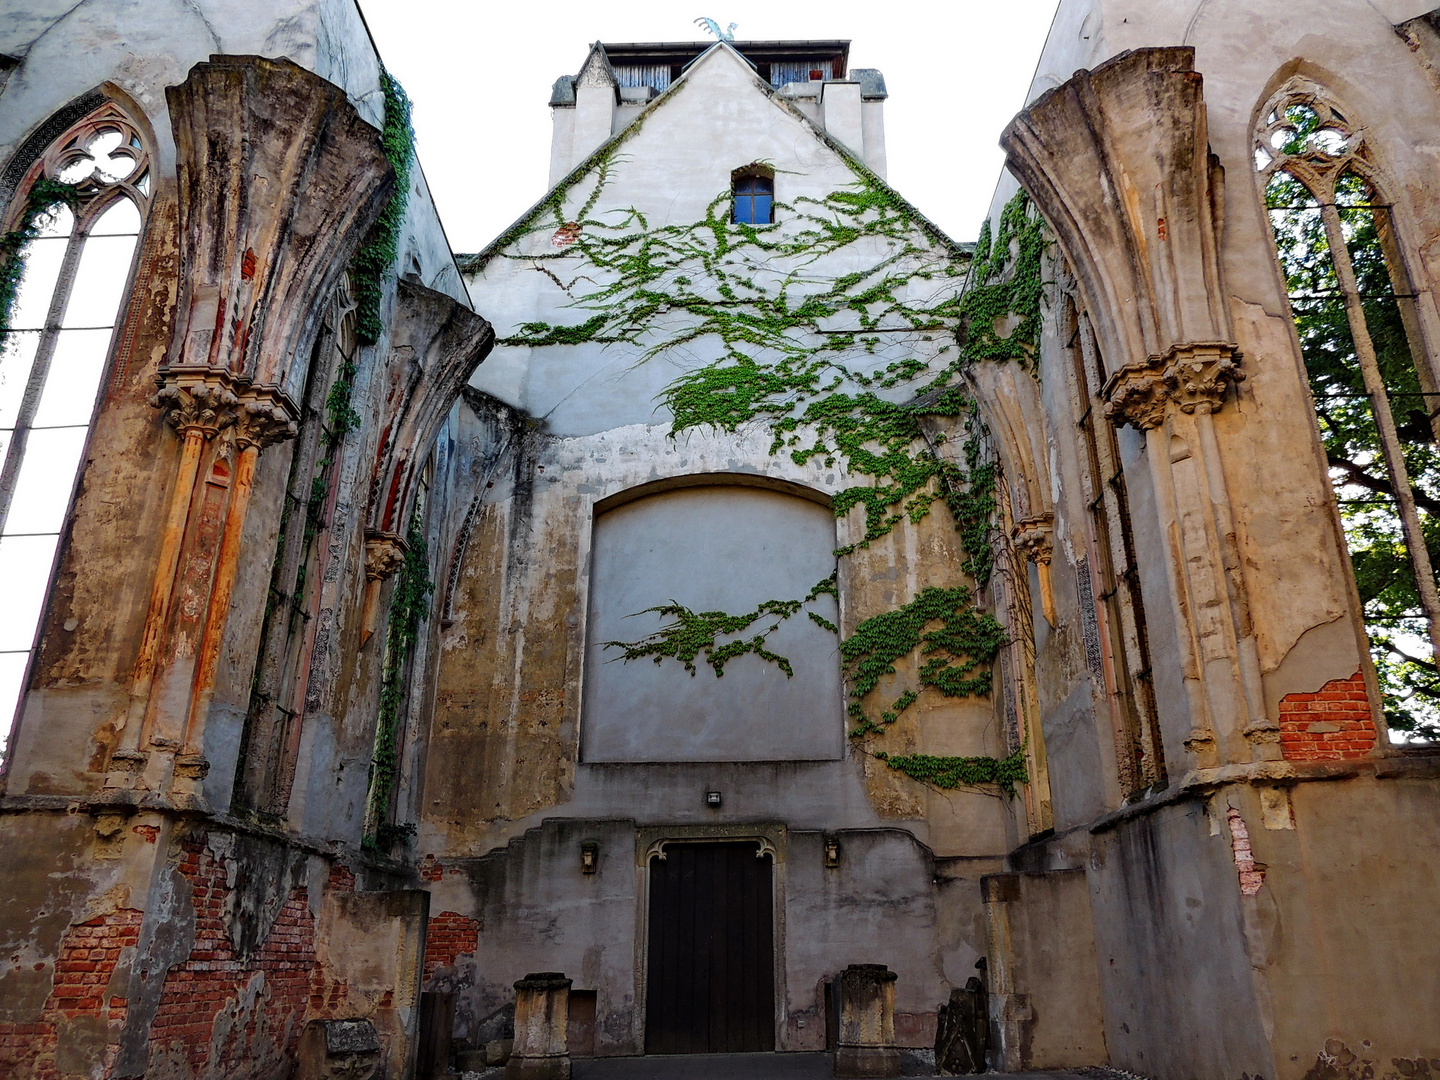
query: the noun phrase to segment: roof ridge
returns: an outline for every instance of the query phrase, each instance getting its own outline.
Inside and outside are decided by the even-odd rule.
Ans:
[[[605,141],[577,164],[514,222],[477,253],[469,256],[457,256],[462,273],[471,273],[483,268],[505,245],[517,238],[528,224],[553,201],[557,193],[568,190],[617,146],[639,130],[645,121],[687,80],[697,61],[711,54],[717,46],[727,45],[749,66],[759,88],[780,108],[799,121],[824,144],[839,155],[846,164],[864,180],[894,198],[925,233],[960,257],[969,255],[974,249],[973,244],[966,246],[952,238],[898,191],[869,167],[851,150],[832,136],[795,106],[780,95],[778,89],[759,79],[752,64],[727,42],[717,41],[687,65],[679,78],[671,82],[669,87],[644,107],[631,123]]]

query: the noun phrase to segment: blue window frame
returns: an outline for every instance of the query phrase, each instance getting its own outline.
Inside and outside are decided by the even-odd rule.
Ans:
[[[774,184],[772,179],[764,176],[749,175],[738,177],[734,182],[733,223],[768,224],[773,221],[773,202]]]

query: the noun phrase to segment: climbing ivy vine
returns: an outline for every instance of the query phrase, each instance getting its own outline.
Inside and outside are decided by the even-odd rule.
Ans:
[[[382,68],[380,82],[384,103],[381,142],[382,150],[395,172],[395,186],[378,219],[356,253],[352,265],[352,278],[356,305],[356,333],[363,343],[374,344],[384,330],[380,311],[385,277],[392,271],[399,254],[399,242],[410,190],[410,179],[414,156],[414,134],[411,125],[411,103],[398,81]],[[348,413],[349,393],[355,374],[353,362],[346,360],[336,384],[337,392],[343,390],[343,408],[330,407],[332,424],[347,431],[359,420]]]
[[[367,820],[373,823],[367,839],[367,846],[382,850],[408,831],[405,826],[395,826],[389,822],[389,807],[398,766],[398,732],[405,695],[405,683],[409,658],[418,639],[420,625],[428,615],[428,599],[435,586],[429,575],[428,551],[418,512],[412,519],[408,531],[406,557],[397,575],[389,607],[380,695],[380,706],[369,783],[370,791]]]
[[[1042,260],[1048,240],[1044,219],[1034,212],[1023,189],[1004,206],[992,241],[991,222],[987,219],[980,229],[966,290],[959,303],[967,332],[965,351],[970,360],[1016,361],[1033,370],[1039,339],[1043,290]]]
[[[1004,629],[991,615],[975,607],[970,589],[962,585],[949,588],[927,586],[907,604],[864,620],[840,645],[842,662],[851,687],[848,713],[859,725],[851,731],[852,738],[883,729],[918,699],[918,691],[908,690],[876,719],[868,718],[862,703],[884,676],[896,674],[895,662],[918,650],[923,660],[917,675],[922,688],[930,687],[949,698],[988,694],[991,687],[991,666],[1006,639]]]
[[[33,184],[28,193],[24,208],[14,229],[0,234],[0,331],[9,330],[18,293],[25,271],[25,253],[29,244],[39,236],[48,216],[60,204],[75,210],[78,205],[78,192],[74,187],[42,177]]]
[[[981,588],[990,579],[997,468],[987,453],[987,433],[960,377],[964,365],[981,359],[1032,364],[1040,329],[1044,226],[1022,193],[1005,206],[995,232],[987,221],[971,261],[902,199],[858,164],[855,184],[822,197],[776,203],[778,227],[729,222],[729,193],[717,194],[697,223],[652,224],[640,210],[595,213],[614,158],[603,152],[590,163],[596,185],[572,216],[566,213],[573,174],[528,227],[505,241],[553,233],[554,251],[503,249],[503,257],[525,261],[565,291],[577,320],[524,323],[500,344],[520,346],[624,346],[643,364],[662,356],[710,355],[715,359],[684,372],[662,391],[660,403],[672,416],[671,436],[706,428],[732,433],[761,425],[771,436],[770,454],[787,454],[799,465],[816,460],[863,481],[834,494],[837,517],[863,506],[865,530],[860,540],[836,551],[842,557],[885,536],[905,520],[918,524],[938,501],[948,509],[964,548],[963,572]],[[992,664],[1006,638],[998,621],[978,608],[968,587],[926,587],[909,603],[861,622],[839,647],[849,684],[853,738],[879,734],[928,689],[952,698],[989,693]],[[752,653],[793,675],[790,660],[765,647],[768,636],[823,592],[836,593],[833,576],[802,599],[766,600],[747,613],[696,612],[674,600],[641,613],[662,616],[661,628],[640,640],[605,642],[625,659],[676,660],[693,676],[703,661],[720,677],[730,659]],[[874,755],[898,771],[940,788],[994,782],[1009,791],[1025,777],[1023,751],[1003,759]],[[872,717],[862,703],[901,659],[919,651],[918,685]],[[941,453],[946,436],[925,421],[941,418],[964,437],[957,454]],[[823,271],[832,262],[859,267],[835,277]],[[807,609],[812,622],[838,634],[835,624]]]
[[[719,611],[697,613],[673,601],[635,614],[655,613],[674,620],[650,635],[635,642],[607,641],[602,646],[620,648],[624,661],[649,657],[658,665],[668,658],[678,660],[692,676],[696,674],[695,660],[701,653],[718,677],[723,677],[726,662],[750,652],[777,665],[788,677],[793,675],[793,668],[788,658],[767,649],[764,642],[781,624],[820,596],[828,594],[838,599],[837,576],[833,574],[814,586],[803,600],[769,600],[761,602],[754,611],[738,616]],[[774,619],[770,625],[752,636],[721,644],[719,637],[745,633],[762,619]],[[837,633],[838,628],[816,612],[807,610],[807,616],[824,628]]]

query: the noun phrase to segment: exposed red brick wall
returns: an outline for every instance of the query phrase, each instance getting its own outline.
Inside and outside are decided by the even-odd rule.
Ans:
[[[250,1074],[293,1053],[311,996],[311,981],[316,977],[315,926],[304,887],[292,891],[262,945],[251,958],[240,957],[230,936],[227,909],[229,898],[226,860],[209,851],[203,839],[182,841],[179,871],[191,882],[195,915],[195,938],[188,960],[169,969],[151,1032],[152,1048],[169,1047],[183,1055],[196,1073]],[[243,1008],[239,999],[251,982],[259,984],[263,975],[263,989],[253,1007]],[[216,1020],[226,1011],[228,1023],[217,1035]]]
[[[354,892],[356,887],[356,878],[353,872],[342,863],[337,862],[332,865],[328,878],[327,889],[342,892]]]
[[[1334,760],[1366,757],[1376,747],[1377,735],[1363,678],[1358,672],[1349,678],[1328,682],[1315,693],[1286,695],[1280,702],[1280,737],[1283,756],[1288,760]]]
[[[54,1061],[60,1022],[82,1016],[95,1016],[110,1023],[112,1032],[118,1032],[126,1019],[126,998],[106,995],[106,989],[123,949],[138,942],[143,913],[133,909],[118,909],[107,914],[70,927],[62,939],[55,966],[54,984],[40,1020],[34,1023],[0,1022],[0,1076],[7,1077],[20,1074],[20,1063],[27,1063],[33,1080],[57,1080],[61,1076]],[[118,1043],[106,1046],[104,1063],[107,1076],[118,1049]]]
[[[437,968],[454,964],[459,955],[475,953],[480,925],[478,921],[453,911],[444,911],[430,918],[427,924],[424,976],[426,982],[432,978]]]
[[[1255,896],[1264,884],[1265,872],[1257,863],[1254,857],[1247,826],[1239,810],[1232,807],[1227,809],[1227,823],[1232,837],[1232,850],[1241,891],[1245,896]]]

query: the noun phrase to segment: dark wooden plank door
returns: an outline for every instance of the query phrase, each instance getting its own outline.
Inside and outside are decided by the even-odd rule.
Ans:
[[[650,866],[649,948],[646,1011],[646,1052],[659,1054],[770,1051],[774,1050],[774,1008],[772,860],[768,854],[758,858],[755,843],[667,844],[665,859],[652,858]]]

